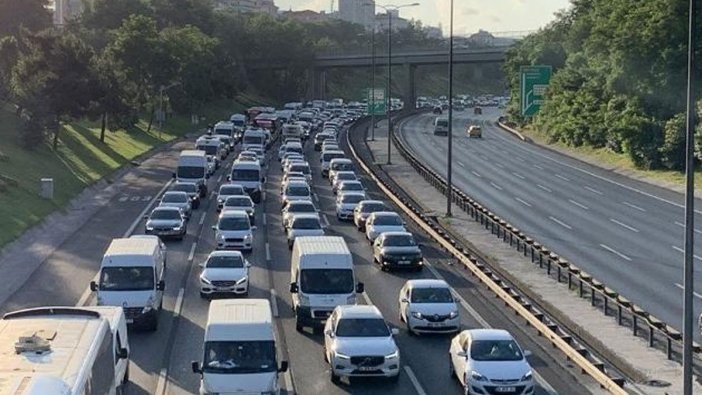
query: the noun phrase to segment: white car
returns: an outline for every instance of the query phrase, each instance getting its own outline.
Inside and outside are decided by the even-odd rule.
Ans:
[[[353,213],[356,206],[359,202],[365,200],[366,196],[364,192],[349,192],[337,194],[336,203],[336,215],[339,220],[347,220],[353,217]]]
[[[334,176],[331,180],[332,190],[333,193],[336,193],[336,189],[338,188],[338,184],[343,181],[357,181],[358,179],[356,175],[353,171],[339,171],[341,172],[336,172]]]
[[[460,331],[460,320],[458,308],[448,285],[444,280],[434,279],[419,279],[407,281],[400,291],[399,302],[400,320],[405,322],[409,334],[420,333],[454,333]]]
[[[282,226],[284,230],[286,230],[289,222],[292,218],[294,216],[298,214],[314,214],[319,218],[318,210],[311,201],[299,200],[301,201],[292,201],[283,207],[282,212]]]
[[[287,236],[287,241],[289,249],[292,249],[295,239],[302,236],[324,236],[325,232],[321,225],[319,215],[315,213],[313,214],[307,214],[299,213],[294,215],[288,220],[286,232]]]
[[[302,173],[307,180],[308,183],[311,183],[312,179],[312,175],[310,167],[308,162],[294,162],[288,164],[285,170],[286,173],[291,172],[298,172]]]
[[[282,200],[284,205],[291,201],[302,200],[307,200],[311,201],[312,197],[310,188],[307,182],[299,181],[289,181],[286,186],[283,192]]]
[[[204,298],[217,294],[231,294],[247,296],[249,289],[249,270],[250,264],[239,251],[212,251],[205,262],[199,265],[201,269],[200,280],[200,296]]]
[[[258,158],[259,164],[262,168],[265,164],[265,152],[263,147],[261,146],[252,146],[254,147],[249,147],[249,149],[248,150],[255,153],[257,158]]]
[[[374,200],[364,200],[359,203],[354,210],[354,215],[353,219],[354,223],[359,231],[365,232],[365,223],[368,217],[374,212],[384,211],[388,211],[388,207],[382,201]]]
[[[297,163],[302,163],[306,162],[304,158],[300,156],[296,155],[294,156],[290,156],[284,159],[281,164],[281,170],[284,172],[290,164]]]
[[[338,382],[341,376],[366,376],[387,377],[394,381],[399,378],[400,368],[400,352],[393,338],[398,330],[389,328],[378,308],[372,305],[342,305],[336,307],[325,324],[324,337],[324,356],[330,367],[330,377],[332,382]]]
[[[244,196],[231,196],[227,198],[223,206],[222,211],[224,213],[231,211],[244,211],[248,214],[251,224],[255,224],[255,205],[250,196],[246,195]]]
[[[365,188],[360,181],[343,181],[338,184],[337,190],[336,188],[335,194],[353,192],[365,192]]]
[[[532,370],[526,358],[530,354],[522,350],[510,334],[506,330],[492,329],[475,329],[463,331],[452,339],[449,352],[451,373],[456,376],[464,388],[464,393],[469,395],[480,394],[513,394],[520,395],[533,394],[535,387]]]
[[[214,157],[212,156],[207,155],[206,157],[207,163],[207,171],[209,175],[213,175],[217,169],[218,165],[218,164]]]
[[[381,234],[385,232],[406,232],[404,219],[394,212],[385,211],[383,212],[374,212],[367,218],[365,226],[366,226],[366,238],[372,243]]]
[[[166,191],[160,200],[159,207],[175,207],[180,209],[186,219],[190,218],[192,211],[192,205],[191,200],[188,193],[179,191]]]
[[[303,175],[292,174],[287,177],[281,182],[281,192],[280,190],[281,195],[283,194],[286,189],[288,184],[292,182],[297,182],[308,183],[307,178]]]
[[[233,196],[248,196],[248,195],[242,185],[236,184],[223,184],[220,188],[217,194],[218,195],[217,204],[217,210],[218,212],[222,210],[224,203],[228,197]]]
[[[257,228],[251,225],[248,214],[244,211],[230,211],[225,213],[220,214],[217,225],[212,227],[215,233],[215,238],[217,245],[217,249],[234,249],[238,250],[251,251],[253,247],[253,231]]]

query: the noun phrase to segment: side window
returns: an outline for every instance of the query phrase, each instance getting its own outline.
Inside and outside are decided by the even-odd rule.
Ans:
[[[113,358],[114,349],[112,336],[106,335],[101,344],[92,367],[88,393],[92,395],[98,395],[109,394],[114,389],[115,383],[114,356]]]
[[[114,359],[115,365],[119,360],[119,353],[122,348],[122,346],[120,336],[120,332],[118,331],[115,336],[115,354]]]

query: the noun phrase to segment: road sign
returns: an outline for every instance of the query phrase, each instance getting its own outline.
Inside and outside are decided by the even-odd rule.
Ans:
[[[537,65],[533,66],[522,66],[520,69],[520,98],[521,114],[526,117],[532,116],[539,111],[544,101],[544,95],[550,81],[552,70],[551,66],[545,65]]]
[[[384,115],[386,111],[386,105],[385,90],[382,88],[367,88],[368,114],[371,115]]]

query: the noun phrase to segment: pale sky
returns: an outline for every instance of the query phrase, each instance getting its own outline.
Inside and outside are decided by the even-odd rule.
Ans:
[[[570,4],[570,0],[454,0],[454,30],[456,34],[467,34],[476,32],[480,29],[496,32],[535,30],[553,20],[554,12],[567,8]],[[420,6],[408,8],[401,10],[401,16],[410,19],[420,19],[424,25],[437,26],[441,24],[445,33],[448,33],[449,9],[450,0],[419,0]],[[332,0],[275,0],[275,4],[282,10],[300,10],[309,9],[317,11],[324,10],[329,13]],[[384,5],[391,4],[397,5],[416,2],[418,0],[376,0],[376,3]],[[338,11],[338,0],[334,0],[334,9]],[[383,12],[379,8],[376,12]]]

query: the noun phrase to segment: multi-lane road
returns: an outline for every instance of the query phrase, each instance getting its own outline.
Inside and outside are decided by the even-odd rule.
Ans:
[[[445,264],[447,257],[420,234],[429,269],[421,273],[384,273],[372,264],[370,246],[351,224],[338,222],[334,214],[333,197],[328,182],[320,176],[318,155],[308,146],[306,152],[314,173],[313,186],[315,202],[321,210],[327,234],[343,236],[353,254],[357,275],[366,288],[360,303],[374,303],[391,324],[401,329],[397,341],[401,351],[403,367],[399,383],[380,380],[355,380],[338,385],[330,383],[328,367],[322,358],[321,335],[296,331],[288,293],[290,256],[281,227],[279,185],[282,176],[278,162],[274,160],[269,163],[264,201],[257,207],[254,251],[247,258],[253,264],[250,273],[250,297],[271,299],[280,347],[280,358],[290,361],[291,370],[281,378],[282,386],[288,393],[309,394],[382,393],[401,394],[439,394],[462,393],[459,385],[449,378],[448,352],[449,336],[408,336],[398,318],[397,296],[401,286],[410,278],[443,277],[450,283],[461,300],[461,320],[464,328],[492,326],[509,329],[523,347],[533,352],[530,362],[535,369],[539,394],[584,394],[597,387],[589,378],[583,376],[547,343],[495,300],[487,291],[467,277],[465,272]],[[166,294],[158,332],[152,333],[130,332],[131,356],[129,394],[192,394],[198,391],[199,377],[190,371],[190,361],[201,358],[204,329],[209,301],[199,298],[198,265],[216,247],[211,226],[216,223],[213,194],[194,212],[184,241],[168,241]],[[185,142],[145,162],[124,180],[120,194],[56,251],[0,309],[4,312],[19,308],[46,305],[94,304],[94,298],[85,288],[98,270],[102,254],[112,238],[143,232],[143,216],[158,194],[165,189],[176,163],[179,149],[189,148],[190,143]],[[232,154],[224,167],[209,180],[209,191],[217,190],[231,163]],[[364,179],[370,197],[384,199],[376,188]]]
[[[472,109],[454,113],[453,178],[455,185],[498,215],[659,318],[680,329],[682,316],[683,211],[683,195],[592,166],[532,144],[525,143],[495,126],[494,122],[500,114],[496,108],[485,108],[483,115],[473,115]],[[432,135],[435,115],[423,114],[405,120],[401,126],[401,136],[415,154],[429,166],[446,177],[447,138]],[[698,293],[695,298],[695,311],[698,315],[702,310],[702,252],[695,256]],[[468,139],[464,131],[468,123],[482,125],[483,137]],[[694,222],[702,224],[702,211],[698,210]],[[702,233],[702,225],[696,225],[697,238]]]

